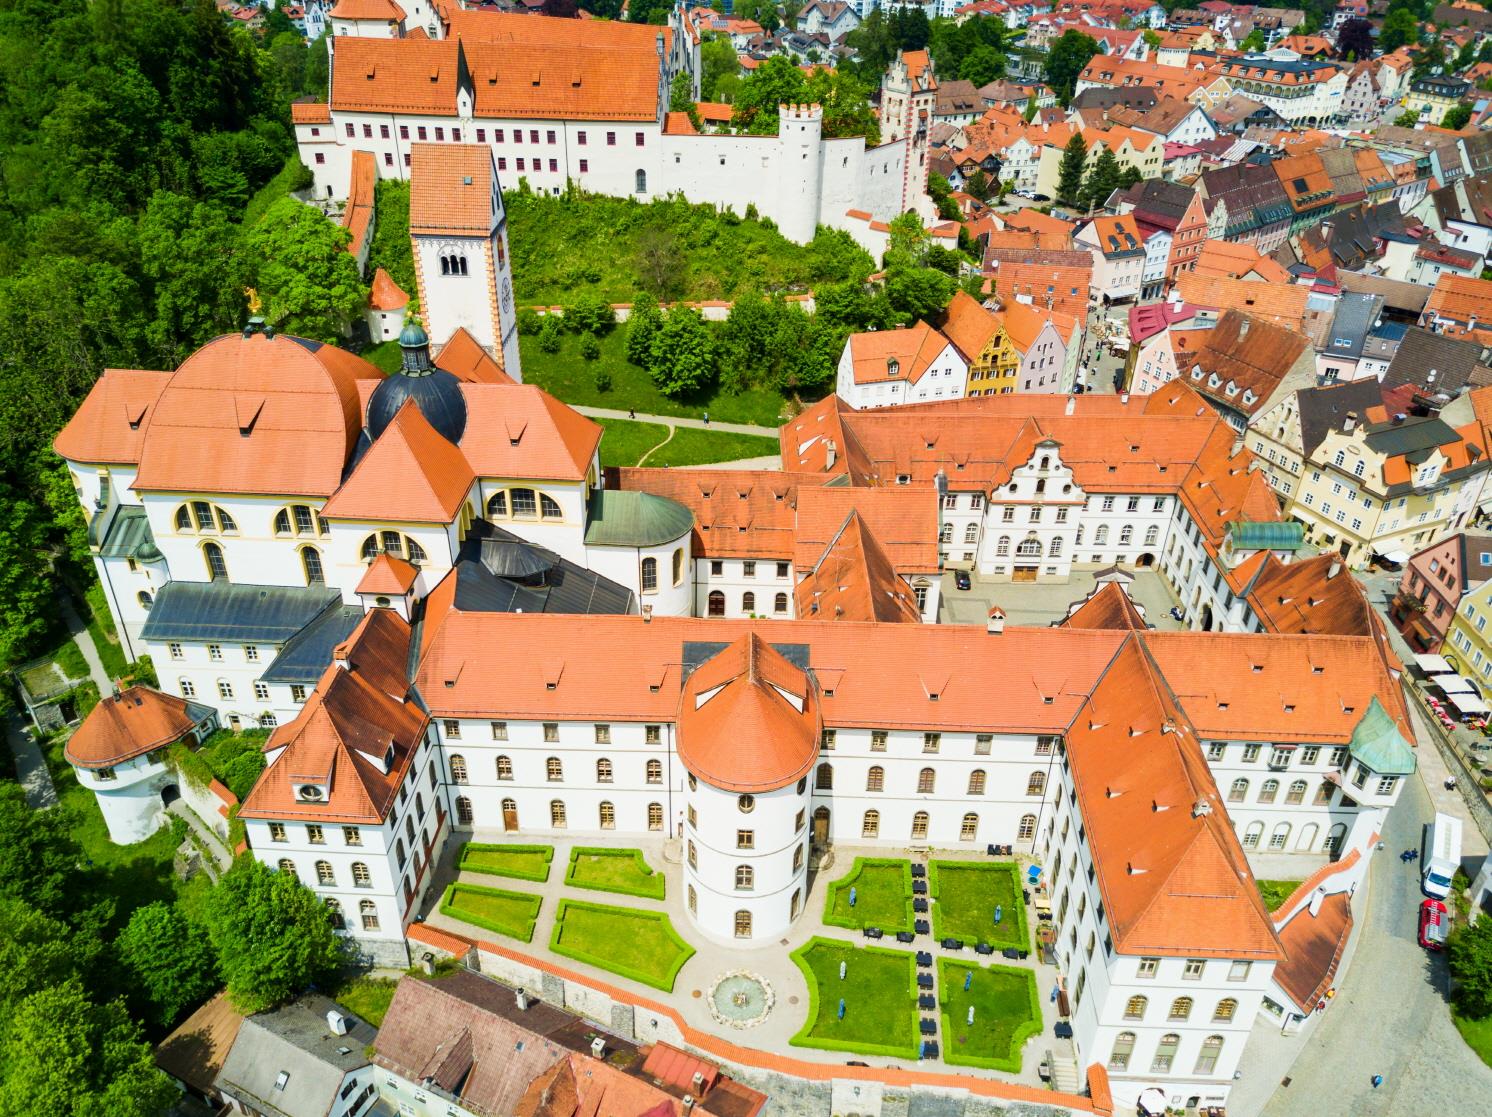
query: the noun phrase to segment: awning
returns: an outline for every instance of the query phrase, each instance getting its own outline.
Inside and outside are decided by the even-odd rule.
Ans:
[[[1470,681],[1459,675],[1452,675],[1446,676],[1442,675],[1434,678],[1432,685],[1449,695],[1454,694],[1476,694],[1476,689]]]
[[[1396,550],[1385,553],[1379,553],[1378,557],[1390,563],[1401,565],[1407,563],[1410,558],[1409,554],[1401,550]]]
[[[1455,670],[1442,655],[1435,654],[1418,654],[1413,657],[1416,665],[1427,674],[1433,675],[1454,674]]]
[[[1141,1092],[1137,1103],[1140,1111],[1153,1117],[1163,1117],[1167,1110],[1167,1097],[1164,1092],[1157,1088],[1151,1087]]]
[[[1447,701],[1463,714],[1484,714],[1492,712],[1492,707],[1477,695],[1456,693],[1447,695]]]

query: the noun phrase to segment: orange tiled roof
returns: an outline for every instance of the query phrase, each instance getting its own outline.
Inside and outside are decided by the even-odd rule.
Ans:
[[[850,352],[853,378],[856,384],[868,384],[895,380],[915,384],[949,344],[949,339],[923,321],[907,328],[881,330],[852,334],[847,341]],[[893,360],[896,368],[895,376],[891,371]]]
[[[72,461],[93,464],[132,464],[138,462],[150,415],[171,377],[172,373],[146,370],[105,369],[81,405],[54,440],[54,448],[59,456]]]
[[[1313,913],[1308,906],[1302,907],[1279,931],[1279,938],[1286,957],[1275,969],[1274,978],[1303,1012],[1312,1012],[1331,985],[1352,928],[1350,896],[1347,892],[1335,892],[1323,899],[1317,912]]]
[[[360,257],[365,249],[374,218],[374,195],[377,178],[377,169],[373,153],[362,150],[353,150],[351,158],[351,169],[347,200],[341,216],[341,224],[351,235],[346,249],[356,257]]]
[[[518,384],[505,372],[500,358],[501,350],[496,358],[482,347],[465,327],[459,327],[435,355],[435,362],[439,368],[449,372],[464,382],[512,385]]]
[[[331,18],[350,20],[371,20],[401,22],[407,18],[405,10],[393,0],[337,0],[330,13]]]
[[[1300,285],[1262,282],[1231,278],[1198,271],[1186,271],[1179,276],[1175,288],[1176,295],[1185,303],[1217,310],[1235,309],[1253,318],[1298,331],[1303,328],[1310,289]]]
[[[385,312],[399,310],[408,305],[409,297],[398,285],[384,268],[377,267],[370,288],[369,304],[372,309]]]
[[[1002,308],[1003,326],[1013,346],[1023,355],[1028,352],[1052,318],[1052,312],[1042,310],[1017,300],[1009,300]]]
[[[1085,232],[1090,231],[1100,253],[1106,256],[1116,253],[1132,253],[1143,248],[1143,240],[1133,214],[1097,216],[1090,221]]]
[[[801,486],[821,486],[823,478],[817,475],[744,470],[623,468],[608,474],[608,487],[647,492],[670,499],[690,509],[694,517],[692,554],[712,558],[737,557],[790,561],[794,553],[795,508]]]
[[[1438,318],[1447,320],[1440,331],[1447,336],[1464,338],[1471,334],[1485,334],[1492,325],[1492,281],[1447,273],[1441,274],[1426,304],[1422,321],[1431,322]],[[1468,328],[1474,320],[1478,324],[1475,329]]]
[[[939,519],[935,492],[904,487],[876,488],[819,485],[802,483],[796,489],[793,525],[793,564],[801,571],[814,565],[843,526],[848,514],[853,513],[875,538],[876,546],[886,553],[894,570],[903,575],[936,572],[940,565],[937,540]]]
[[[324,518],[448,524],[454,520],[476,477],[462,450],[435,431],[413,400],[408,400],[362,457],[347,480],[322,508]]]
[[[331,111],[402,113],[416,115],[455,115],[459,43],[453,39],[377,39],[345,35],[336,47],[336,64],[333,69],[329,100]]]
[[[327,124],[331,123],[330,106],[323,102],[297,101],[291,104],[292,122],[296,124]]]
[[[1207,239],[1190,272],[1211,279],[1237,279],[1252,273],[1258,275],[1262,281],[1278,284],[1288,284],[1293,282],[1289,272],[1271,258],[1263,255],[1253,246],[1238,242]]]
[[[957,291],[947,307],[940,329],[968,361],[977,360],[989,344],[999,333],[1000,321],[996,315],[987,310],[976,300],[963,291]]]
[[[370,565],[354,591],[361,595],[382,595],[403,596],[413,587],[419,576],[419,569],[402,558],[381,551]]]
[[[671,111],[665,114],[663,134],[668,135],[695,135],[699,134],[687,112]]]
[[[1148,627],[1128,593],[1116,582],[1105,582],[1086,598],[1079,607],[1062,620],[1061,627],[1087,629],[1133,631],[1143,631]]]
[[[110,767],[179,741],[197,725],[185,700],[143,685],[134,685],[118,694],[102,698],[66,743],[65,755],[68,762],[77,767],[92,769]]]
[[[1249,594],[1249,602],[1267,632],[1279,632],[1373,636],[1372,611],[1361,583],[1351,576],[1335,554],[1326,554],[1286,564],[1266,552],[1262,568],[1253,581]]]
[[[475,474],[481,477],[568,480],[582,480],[590,473],[603,428],[534,385],[523,384],[465,383],[462,388],[468,411],[468,420],[460,448]]]
[[[837,621],[878,621],[892,623],[920,623],[921,617],[910,587],[897,573],[891,561],[857,512],[852,510],[818,560],[807,567],[807,574],[794,589],[798,616]]]
[[[493,180],[495,171],[491,149],[484,145],[416,143],[411,146],[409,227],[412,233],[464,236],[488,236],[496,221],[496,186]]]

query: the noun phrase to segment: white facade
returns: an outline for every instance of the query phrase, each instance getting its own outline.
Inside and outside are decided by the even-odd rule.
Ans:
[[[111,842],[120,845],[129,845],[143,840],[158,829],[164,816],[162,793],[166,786],[177,782],[176,774],[167,761],[167,751],[163,748],[102,770],[73,767],[80,786],[93,792],[108,829]]]
[[[901,375],[891,372],[893,362],[900,373],[903,361],[890,357],[886,366],[886,374],[872,379],[857,379],[853,354],[854,338],[847,340],[838,367],[835,392],[855,409],[877,408],[947,399],[961,398],[967,393],[968,365],[955,346],[946,341],[921,372],[914,377],[915,370],[909,369]]]

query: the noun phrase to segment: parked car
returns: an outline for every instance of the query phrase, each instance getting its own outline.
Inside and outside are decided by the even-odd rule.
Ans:
[[[971,587],[971,578],[969,572],[965,570],[957,570],[954,574],[954,580],[956,588],[961,591],[968,591]]]
[[[1446,905],[1438,899],[1425,899],[1421,904],[1420,909],[1418,939],[1420,945],[1427,949],[1438,951],[1443,949],[1448,933],[1448,925],[1449,919]]]

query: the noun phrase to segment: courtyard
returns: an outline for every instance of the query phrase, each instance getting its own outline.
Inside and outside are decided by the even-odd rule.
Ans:
[[[971,589],[964,591],[956,588],[953,571],[944,574],[939,607],[939,624],[985,624],[991,606],[998,605],[1005,611],[1008,625],[1050,626],[1066,618],[1074,604],[1083,601],[1096,588],[1096,573],[1108,567],[1075,564],[1067,582],[1037,582],[1017,584],[971,572]],[[1178,604],[1161,574],[1156,569],[1124,569],[1135,578],[1128,588],[1132,599],[1141,610],[1148,624],[1161,631],[1183,630],[1186,626],[1170,617],[1169,610]]]
[[[1059,1061],[1070,1058],[1070,1041],[1056,1039],[1042,1009],[1057,972],[1030,954],[1030,926],[1020,887],[1022,865],[962,852],[935,853],[931,865],[893,851],[835,846],[810,881],[802,915],[784,937],[748,943],[712,940],[696,927],[684,907],[678,842],[657,838],[618,848],[593,845],[601,835],[558,837],[544,845],[503,841],[503,835],[479,831],[470,845],[450,844],[421,913],[430,925],[534,956],[604,984],[666,1001],[691,1027],[744,1045],[820,1063],[872,1058],[876,1065],[931,1070],[960,1067],[1038,1086],[1041,1055],[1050,1050]],[[960,950],[941,946],[943,938],[963,938]],[[879,928],[882,939],[869,940],[866,927]],[[1041,1046],[1027,1041],[1046,1032]]]

